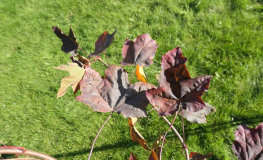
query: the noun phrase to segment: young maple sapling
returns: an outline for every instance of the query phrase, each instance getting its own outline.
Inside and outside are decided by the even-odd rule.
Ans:
[[[202,101],[201,97],[208,89],[212,76],[205,75],[192,79],[186,67],[187,58],[183,57],[182,50],[178,47],[168,52],[162,56],[160,77],[158,87],[152,84],[146,82],[146,77],[143,71],[143,67],[148,67],[153,64],[153,59],[159,46],[156,41],[151,38],[149,34],[143,34],[139,36],[132,41],[127,38],[122,49],[122,55],[123,59],[120,65],[110,65],[106,55],[106,50],[113,42],[117,29],[111,34],[106,31],[100,36],[95,44],[95,51],[86,58],[77,53],[77,49],[80,48],[72,29],[70,27],[69,35],[64,34],[57,26],[51,28],[54,32],[61,40],[63,44],[61,48],[64,52],[72,54],[70,58],[72,63],[55,68],[59,69],[69,71],[70,76],[63,78],[61,82],[61,86],[58,92],[57,97],[63,96],[70,85],[73,89],[75,94],[79,89],[82,93],[75,99],[91,107],[96,111],[103,112],[112,112],[100,129],[93,142],[88,160],[90,159],[95,142],[103,127],[114,112],[121,114],[128,119],[131,137],[133,141],[139,142],[145,150],[151,151],[150,158],[154,160],[161,159],[163,145],[165,141],[165,137],[171,128],[179,138],[186,153],[186,159],[189,160],[188,148],[185,144],[184,140],[173,126],[175,120],[178,113],[181,112],[181,116],[193,123],[206,123],[206,116],[217,109]],[[137,121],[137,117],[147,117],[146,106],[150,103],[153,107],[153,109],[157,111],[159,116],[163,117],[170,127],[167,132],[159,137],[152,147],[148,146],[146,141],[135,127]],[[129,73],[122,67],[127,65],[137,67],[136,72],[137,77],[140,82],[132,83],[128,80]],[[98,72],[91,67],[97,59],[109,67],[105,71],[105,77],[102,78]],[[108,63],[103,62],[98,56],[104,52]],[[170,116],[174,115],[173,123],[170,123],[165,116]],[[201,154],[194,152],[189,156],[200,156]],[[130,159],[136,159],[135,155],[132,154]],[[210,156],[205,155],[207,159]]]

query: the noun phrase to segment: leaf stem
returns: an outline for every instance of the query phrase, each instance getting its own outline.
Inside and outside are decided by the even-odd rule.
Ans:
[[[184,127],[183,114],[183,109],[181,109],[182,122],[183,136],[183,147],[186,148],[187,146],[185,144],[185,138]]]
[[[141,118],[138,118],[136,122],[134,123],[134,127],[140,120],[144,117],[139,117]],[[155,110],[155,108],[153,108],[146,112],[147,115],[149,115],[147,114],[153,110]]]
[[[0,139],[0,143],[5,146],[7,146],[3,143]]]
[[[177,136],[181,142],[182,145],[184,145],[184,143],[183,139],[175,128],[176,127],[172,126],[168,119],[166,117],[162,116],[162,118],[166,121],[168,125],[170,125],[172,129]],[[188,148],[184,147],[186,156],[186,159],[189,160],[189,157]]]
[[[105,57],[109,65],[110,65],[110,63],[106,54],[106,51],[104,50]]]
[[[162,149],[164,144],[165,138],[168,133],[172,127],[175,120],[179,111],[179,109],[176,113],[176,114],[171,124],[170,125],[169,129],[168,129],[163,138],[162,143],[160,150],[160,160],[161,160]]]
[[[135,68],[137,66],[134,66],[131,76],[130,80],[130,84],[131,84],[133,75],[134,74]]]
[[[88,53],[83,50],[79,45],[78,48],[82,50],[82,51],[88,55]],[[74,42],[74,41],[73,40],[73,42]]]
[[[83,50],[77,43],[77,42],[73,40],[73,39],[68,36],[66,37],[69,38],[73,43],[77,45],[79,49],[81,49],[84,53],[89,54]]]
[[[98,136],[100,133],[105,124],[106,124],[111,117],[113,113],[113,110],[110,115],[101,127],[96,136],[93,142],[90,152],[88,159],[89,160],[90,160],[94,146],[95,142],[98,137]]]
[[[91,64],[92,64],[97,60],[98,60],[104,64],[105,65],[109,67],[109,65],[102,60],[98,55]]]

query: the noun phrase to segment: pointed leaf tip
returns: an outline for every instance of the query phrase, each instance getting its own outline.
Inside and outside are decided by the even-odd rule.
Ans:
[[[58,38],[60,38],[63,44],[61,48],[62,51],[66,53],[70,52],[71,56],[75,56],[77,54],[77,50],[79,45],[76,40],[76,38],[71,27],[70,26],[69,35],[67,35],[64,33],[63,33],[61,29],[56,26],[53,26],[52,28],[53,32],[57,35]]]
[[[128,39],[127,38],[122,49],[123,62],[122,60],[121,64],[124,65],[137,65],[145,67],[147,67],[154,63],[153,62],[152,58],[153,60],[154,57],[158,47],[160,46],[156,44],[156,41],[151,38],[149,34],[144,34],[137,37],[137,38],[132,41],[131,41]]]
[[[151,154],[148,160],[158,160],[158,155],[152,150],[151,149]]]
[[[117,31],[117,29],[111,34],[109,34],[108,31],[105,31],[98,39],[95,44],[95,51],[87,57],[89,58],[93,58],[92,57],[98,56],[103,53],[103,51],[107,49],[112,43],[114,39],[114,37]]]
[[[183,117],[184,117],[189,121],[192,123],[199,123],[197,124],[207,123],[206,116],[211,113],[214,112],[216,112],[216,108],[215,108],[207,103],[205,103],[206,107],[201,110],[200,110],[196,112],[189,112],[184,109],[183,110]]]

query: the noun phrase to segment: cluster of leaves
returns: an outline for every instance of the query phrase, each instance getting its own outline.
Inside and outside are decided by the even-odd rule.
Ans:
[[[105,53],[106,57],[106,49],[113,43],[117,28],[111,35],[106,31],[100,36],[95,44],[95,51],[86,58],[78,54],[77,50],[81,49],[71,28],[68,35],[64,34],[61,29],[56,26],[51,28],[63,43],[61,50],[71,54],[70,58],[72,62],[67,65],[63,65],[55,68],[69,72],[70,76],[66,77],[61,80],[61,86],[56,97],[62,97],[70,86],[73,88],[74,94],[80,89],[81,95],[77,96],[76,100],[95,109],[93,111],[106,112],[115,112],[122,115],[128,119],[130,133],[132,140],[138,142],[145,150],[152,151],[148,160],[156,160],[161,159],[161,146],[165,141],[165,136],[161,135],[150,148],[146,141],[136,128],[135,125],[138,120],[136,117],[147,117],[146,106],[150,103],[157,112],[159,116],[168,116],[175,115],[174,120],[179,111],[181,111],[181,115],[189,121],[193,123],[206,123],[206,116],[217,109],[201,100],[201,97],[208,89],[212,76],[206,75],[200,76],[196,78],[191,78],[186,66],[187,58],[183,57],[182,50],[178,47],[168,52],[162,56],[160,74],[156,76],[159,84],[158,87],[152,84],[147,83],[145,74],[142,67],[148,67],[153,64],[153,59],[158,47],[155,40],[152,39],[149,34],[144,34],[139,36],[132,41],[127,38],[122,49],[122,55],[123,59],[120,65],[109,65],[101,60],[99,54]],[[236,140],[233,145],[233,149],[238,158],[244,160],[263,159],[263,122],[254,129],[250,129],[244,125],[240,126],[235,133]],[[136,74],[139,81],[133,84],[129,81],[129,73],[122,67],[127,65],[136,67]],[[108,66],[103,77],[97,71],[91,67],[92,63],[97,60],[99,60]],[[188,155],[192,160],[202,160],[211,157],[212,153],[205,155],[193,152]],[[136,160],[137,158],[132,153],[129,160]]]
[[[91,67],[91,58],[102,61],[98,56],[104,52],[106,57],[106,50],[112,43],[117,30],[110,34],[106,31],[100,36],[95,44],[95,51],[86,58],[78,54],[77,49],[80,48],[72,29],[70,27],[69,36],[62,32],[61,29],[56,26],[51,28],[56,35],[60,38],[63,44],[61,50],[72,55],[70,58],[73,62],[68,65],[64,65],[54,68],[69,71],[70,76],[63,78],[61,82],[61,86],[56,97],[62,97],[66,92],[67,88],[71,86],[74,92],[81,91],[81,95],[76,97],[77,100],[91,107],[96,111],[103,112],[115,112],[122,115],[126,118],[129,118],[129,123],[130,133],[133,140],[141,144],[144,149],[151,151],[150,159],[157,159],[160,157],[160,140],[165,140],[165,137],[161,135],[150,149],[143,137],[135,127],[137,117],[147,117],[146,106],[151,103],[160,116],[168,116],[173,115],[181,109],[183,116],[191,122],[202,123],[206,123],[206,116],[216,109],[202,101],[201,97],[208,88],[212,76],[205,75],[192,79],[185,65],[187,58],[183,57],[181,49],[178,47],[170,51],[163,55],[161,64],[162,68],[159,78],[159,87],[146,82],[146,77],[142,67],[148,67],[153,64],[153,60],[158,47],[155,40],[152,39],[149,34],[144,34],[139,36],[132,41],[127,38],[122,49],[123,61],[118,65],[109,65],[105,72],[105,74],[102,78],[97,71]],[[128,78],[129,75],[123,67],[127,65],[137,67],[136,72],[137,78],[140,82],[133,83],[132,85]]]
[[[120,66],[116,65],[110,65],[106,70],[103,79],[98,72],[92,68],[89,59],[97,56],[103,53],[110,45],[114,39],[114,36],[117,30],[111,34],[106,31],[101,35],[95,44],[95,51],[85,58],[77,54],[77,50],[79,47],[72,29],[70,27],[69,35],[64,34],[57,26],[52,27],[55,34],[62,40],[63,44],[61,48],[64,52],[71,54],[72,62],[68,66],[64,65],[55,68],[70,71],[70,76],[63,78],[61,84],[57,97],[63,96],[70,85],[72,87],[75,94],[80,86],[82,94],[75,99],[91,107],[96,111],[105,112],[109,112],[113,111],[124,115],[124,117],[146,117],[145,109],[149,102],[156,108],[160,116],[166,116],[173,115],[178,110],[181,104],[186,118],[192,122],[205,123],[205,116],[216,108],[205,104],[201,98],[204,92],[208,90],[209,83],[212,76],[205,75],[192,79],[185,65],[187,58],[183,57],[181,49],[178,47],[170,51],[163,55],[161,64],[162,68],[159,88],[146,82],[146,77],[143,71],[143,67],[147,67],[151,65],[157,49],[159,47],[149,34],[144,34],[136,38],[132,41],[127,38],[122,49],[123,59]],[[136,73],[137,77],[141,82],[131,84],[128,80],[128,73],[122,68],[126,65],[137,65]],[[76,56],[80,58],[77,61],[75,58]],[[209,111],[204,109],[209,107]]]

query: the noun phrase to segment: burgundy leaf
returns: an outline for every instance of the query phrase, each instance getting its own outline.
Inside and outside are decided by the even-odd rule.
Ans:
[[[183,108],[184,109],[188,112],[196,112],[206,107],[206,106],[201,97],[203,94],[203,92],[207,91],[211,80],[212,76],[203,75],[203,76],[198,77],[193,79],[189,79],[184,81],[180,83],[180,94],[182,101],[181,103]]]
[[[149,102],[146,96],[144,91],[149,89],[156,88],[154,85],[146,83],[140,82],[130,85],[128,79],[128,73],[121,67],[115,65],[111,65],[105,72],[106,79],[102,79],[98,72],[97,72],[90,67],[86,67],[85,75],[80,83],[80,86],[82,94],[76,98],[78,101],[83,102],[93,108],[94,108],[94,111],[107,112],[114,111],[122,114],[126,117],[146,117],[145,109]]]
[[[187,58],[184,57],[183,58],[181,49],[178,47],[166,53],[166,54],[162,56],[161,65],[162,69],[161,74],[161,80],[160,87],[164,88],[170,94],[180,98],[180,93],[179,95],[180,89],[179,82],[189,79],[191,79],[190,75],[184,63],[186,63],[187,59]]]
[[[234,152],[239,160],[262,160],[263,158],[263,123],[260,123],[255,129],[251,129],[245,125],[240,125],[236,131],[234,132],[236,140],[234,142],[232,146],[232,148]]]
[[[89,58],[100,55],[104,50],[110,46],[114,39],[114,35],[116,34],[117,30],[117,29],[111,34],[109,34],[108,31],[106,31],[100,36],[95,44],[95,52],[94,52],[87,57]]]
[[[203,110],[206,106],[201,97],[204,92],[208,90],[209,84],[212,77],[205,75],[192,79],[191,78],[185,64],[188,58],[183,57],[181,49],[178,47],[168,52],[162,56],[161,66],[162,66],[160,87],[157,89],[153,89],[146,91],[146,95],[150,102],[153,106],[158,107],[158,112],[160,116],[164,116],[173,115],[179,108],[179,104],[181,104],[183,108],[186,112],[189,112],[188,119],[192,119],[189,116],[195,115],[191,113]]]
[[[177,98],[171,95],[167,92],[166,92],[164,88],[159,88],[157,89],[153,89],[146,91],[146,96],[150,102],[154,107],[158,107],[159,105],[158,112],[159,116],[167,116],[172,115],[178,110],[180,102]]]
[[[77,53],[78,45],[79,45],[76,40],[76,38],[71,27],[70,26],[69,35],[64,34],[61,29],[56,26],[53,26],[52,29],[57,36],[58,37],[60,38],[63,43],[62,47],[61,48],[62,51],[66,53],[70,52],[71,56],[75,56]]]
[[[86,67],[85,69],[85,73],[83,78],[80,82],[80,89],[82,93],[81,96],[77,96],[76,99],[81,102],[83,102],[93,108],[94,108],[94,111],[107,112],[113,111],[112,110],[112,108],[110,108],[107,102],[102,98],[98,89],[96,88],[99,88],[103,81],[99,73],[91,68],[92,67]]]
[[[129,158],[129,160],[137,160],[137,159],[133,154],[132,152],[131,155]]]
[[[131,41],[127,39],[126,40],[122,49],[123,62],[122,60],[121,64],[124,65],[137,65],[145,67],[147,67],[154,63],[152,59],[154,58],[156,51],[159,46],[155,43],[157,42],[151,38],[149,34],[144,34],[140,36],[139,36],[135,39],[132,41]]]

